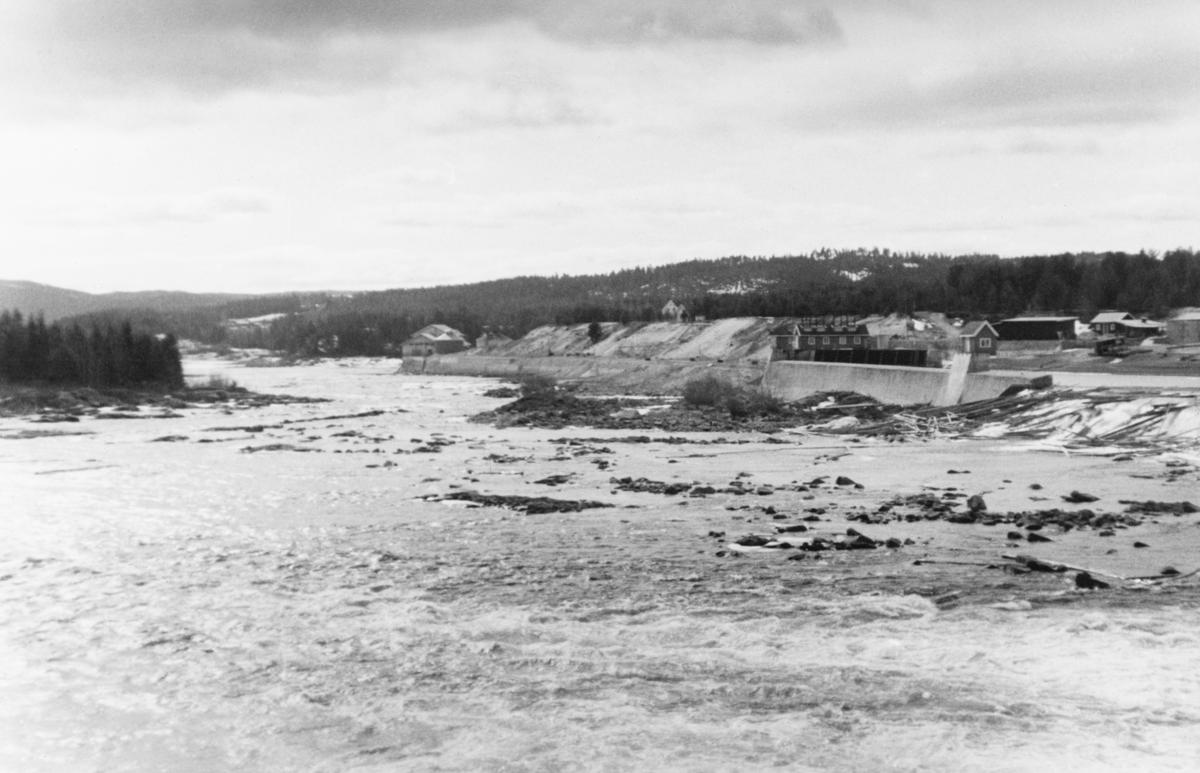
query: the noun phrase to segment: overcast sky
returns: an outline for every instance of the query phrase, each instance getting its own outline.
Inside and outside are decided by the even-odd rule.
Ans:
[[[1200,2],[1087,0],[736,0],[3,0],[0,9],[0,275],[92,291],[151,289],[257,292],[414,286],[536,273],[588,273],[695,258],[804,253],[823,246],[1011,254],[1200,246]]]

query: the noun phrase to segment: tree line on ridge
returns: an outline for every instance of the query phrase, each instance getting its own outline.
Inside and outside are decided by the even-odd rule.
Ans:
[[[765,257],[731,256],[582,276],[526,276],[467,284],[343,294],[315,293],[246,298],[224,306],[175,312],[107,312],[74,319],[81,324],[116,324],[117,316],[128,317],[137,331],[172,334],[205,343],[268,348],[303,356],[394,355],[403,340],[427,324],[440,323],[455,327],[472,340],[488,331],[517,337],[543,324],[586,324],[598,321],[636,322],[658,320],[662,306],[672,299],[686,307],[690,315],[712,320],[740,316],[788,317],[814,315],[859,315],[937,311],[966,318],[995,320],[1024,313],[1067,313],[1089,318],[1100,310],[1114,309],[1162,319],[1172,308],[1200,305],[1200,254],[1182,247],[1159,256],[1152,252],[1073,253],[1012,258],[984,255],[953,256],[894,252],[884,249],[820,250],[801,256]],[[227,320],[275,314],[270,324],[231,326]]]

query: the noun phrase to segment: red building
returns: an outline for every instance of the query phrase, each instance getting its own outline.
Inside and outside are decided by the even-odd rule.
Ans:
[[[960,332],[960,339],[963,352],[971,354],[984,354],[993,355],[997,353],[999,334],[987,321],[977,321],[964,324]]]

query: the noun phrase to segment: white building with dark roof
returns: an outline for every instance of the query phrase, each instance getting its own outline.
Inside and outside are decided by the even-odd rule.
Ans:
[[[424,357],[439,354],[453,353],[465,350],[469,346],[466,338],[461,332],[446,325],[432,324],[421,329],[404,341],[401,346],[401,354],[402,358],[415,357]]]

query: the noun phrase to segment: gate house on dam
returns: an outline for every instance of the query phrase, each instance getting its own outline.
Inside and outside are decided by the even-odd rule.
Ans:
[[[794,323],[788,323],[771,330],[775,343],[772,354],[774,360],[794,360],[853,364],[894,365],[924,367],[927,360],[927,351],[920,349],[893,349],[879,346],[877,339],[870,334],[866,325],[857,323],[848,317],[835,318],[806,318]]]

